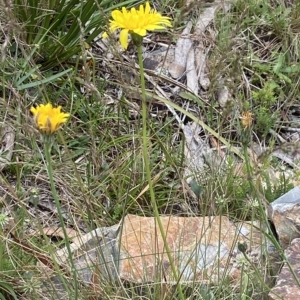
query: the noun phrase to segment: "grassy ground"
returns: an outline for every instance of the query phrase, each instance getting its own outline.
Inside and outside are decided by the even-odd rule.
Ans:
[[[63,110],[73,115],[57,134],[51,155],[55,184],[59,197],[66,227],[86,232],[96,228],[116,224],[128,213],[154,216],[145,169],[141,135],[141,101],[132,95],[132,87],[140,91],[139,75],[132,66],[124,67],[124,58],[118,51],[118,42],[110,50],[115,57],[110,60],[94,40],[105,28],[111,10],[124,6],[130,7],[142,1],[77,1],[10,1],[0,0],[2,50],[0,100],[1,128],[13,127],[15,139],[12,159],[4,165],[0,175],[0,235],[0,299],[43,299],[36,264],[38,254],[52,254],[62,245],[61,241],[30,233],[44,227],[59,226],[59,218],[53,199],[40,135],[34,126],[29,110],[32,105],[49,102],[63,106]],[[246,161],[240,174],[236,176],[236,167],[241,161],[230,152],[224,151],[227,163],[222,170],[208,167],[197,175],[190,188],[196,194],[196,198],[190,194],[184,176],[184,136],[177,122],[162,103],[152,103],[147,122],[148,130],[151,177],[155,178],[154,191],[159,213],[189,216],[223,213],[236,220],[266,219],[264,204],[275,199],[292,188],[298,175],[297,169],[291,169],[293,177],[287,179],[286,170],[290,167],[271,154],[273,150],[279,149],[293,155],[297,154],[297,135],[299,108],[299,26],[300,6],[292,1],[237,0],[228,13],[219,10],[205,37],[205,42],[210,48],[207,62],[211,84],[201,97],[189,103],[188,111],[226,139],[229,144],[240,148],[244,156],[257,145],[271,148],[254,160]],[[269,289],[256,283],[257,273],[249,267],[240,286],[233,286],[225,279],[217,286],[204,286],[193,284],[185,293],[192,299],[264,299]],[[209,3],[194,1],[186,10],[184,1],[166,0],[153,2],[157,10],[174,19],[174,28],[158,35],[165,43],[174,44],[188,19],[195,22],[198,15]],[[120,283],[102,283],[102,299],[133,299],[132,290]],[[69,299],[95,299],[88,286],[69,287]],[[231,96],[225,107],[221,107],[217,99],[217,92],[221,81],[228,87]],[[254,120],[250,128],[243,129],[241,118],[244,112],[252,112]],[[144,299],[160,299],[160,291],[145,288],[147,292]],[[181,107],[187,100],[173,94],[172,101]],[[175,291],[165,294],[165,299],[179,299]],[[270,174],[270,168],[279,174],[276,181]],[[133,45],[125,55],[135,57]],[[58,6],[64,3],[70,6],[65,10]],[[52,9],[61,12],[55,15],[48,12]],[[216,33],[215,41],[211,39],[210,32]],[[160,81],[161,85],[167,88],[167,82]],[[25,244],[35,251],[27,251]],[[208,131],[202,135],[209,138]],[[184,77],[178,85],[185,83]],[[11,238],[11,231],[17,239]],[[293,132],[287,128],[296,128]]]

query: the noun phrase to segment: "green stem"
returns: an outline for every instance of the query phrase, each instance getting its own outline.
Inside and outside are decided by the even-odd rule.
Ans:
[[[51,160],[51,155],[52,139],[51,141],[52,136],[44,136],[45,139],[44,144],[44,149],[47,166],[48,175],[49,177],[52,194],[54,199],[61,227],[63,231],[64,238],[66,246],[68,252],[69,260],[71,264],[71,270],[73,277],[72,279],[74,284],[74,294],[71,298],[77,300],[78,298],[78,289],[77,270],[76,270],[73,258],[69,240],[64,222],[62,214],[61,203],[60,205],[59,197],[57,191],[55,187],[53,176],[53,172]]]
[[[180,299],[184,300],[185,298],[179,281],[179,277],[177,273],[171,253],[170,248],[167,242],[166,236],[159,214],[154,192],[151,175],[149,157],[148,146],[147,123],[147,107],[145,86],[145,82],[143,62],[142,55],[142,49],[141,44],[137,45],[138,57],[139,64],[140,70],[141,88],[142,92],[142,136],[143,156],[146,174],[149,187],[151,201],[154,212],[154,216],[157,222],[163,241],[169,261],[171,266],[172,272],[176,282],[179,284],[177,286],[180,298]]]
[[[1,237],[0,246],[0,257],[3,259],[0,259],[0,272],[6,271],[4,269],[4,251],[5,247],[4,242],[5,239],[3,237],[3,229],[1,228],[2,224],[0,224],[0,239]]]

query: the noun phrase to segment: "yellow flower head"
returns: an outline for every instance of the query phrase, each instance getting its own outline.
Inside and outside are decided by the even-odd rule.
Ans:
[[[122,7],[122,11],[118,10],[114,10],[111,14],[113,20],[110,21],[110,31],[113,32],[118,29],[122,29],[120,33],[120,42],[123,48],[127,50],[128,44],[128,34],[135,33],[140,36],[145,36],[148,30],[164,29],[166,27],[172,27],[169,17],[164,17],[159,13],[155,10],[151,10],[149,3],[150,2],[146,2],[145,6],[140,4],[139,11],[133,8],[129,11],[124,7]],[[107,34],[104,33],[103,37],[107,37]]]
[[[55,108],[49,103],[45,105],[43,104],[39,105],[36,107],[31,107],[30,111],[33,114],[35,123],[38,129],[43,133],[47,134],[51,134],[58,130],[62,124],[66,122],[68,117],[70,116],[70,114],[61,112],[61,105]]]
[[[251,127],[253,120],[253,115],[252,113],[248,111],[245,111],[241,114],[243,115],[239,118],[241,119],[241,123],[244,129]]]

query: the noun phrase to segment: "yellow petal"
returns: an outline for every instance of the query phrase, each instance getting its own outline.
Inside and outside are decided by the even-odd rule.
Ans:
[[[131,7],[130,14],[133,16],[137,15],[137,12],[135,8],[133,7],[132,9]]]
[[[147,33],[147,31],[143,28],[138,28],[140,29],[135,29],[132,31],[141,36],[145,36]]]
[[[113,19],[114,20],[116,21],[123,17],[123,14],[121,14],[125,12],[120,12],[119,10],[115,10],[113,11],[112,11],[111,15]]]
[[[145,26],[145,29],[149,31],[157,30],[160,29],[164,29],[165,27],[164,26],[156,25],[150,25],[152,24]]]
[[[110,25],[110,30],[112,34],[116,29],[121,28],[118,23],[117,23],[113,21],[112,21]]]
[[[31,107],[30,110],[31,113],[35,116],[37,113],[37,111],[35,107]]]
[[[147,1],[145,5],[145,14],[149,14],[151,10],[149,2]]]
[[[139,8],[139,12],[140,14],[144,14],[144,6],[141,4]]]
[[[120,36],[120,40],[121,46],[125,49],[127,49],[128,45],[128,31],[129,33],[128,29],[123,29],[122,31],[121,29]]]

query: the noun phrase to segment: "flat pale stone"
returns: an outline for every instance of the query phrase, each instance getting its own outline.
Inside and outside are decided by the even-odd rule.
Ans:
[[[235,285],[240,285],[242,267],[246,262],[245,257],[237,248],[238,242],[247,242],[247,258],[256,266],[269,266],[269,262],[263,258],[270,247],[265,239],[265,235],[259,232],[267,229],[261,227],[258,222],[249,223],[232,223],[226,216],[196,217],[161,216],[160,217],[178,280],[184,285],[197,282],[204,284],[217,284],[226,277]],[[87,284],[91,283],[95,284],[94,278],[98,277],[97,282],[111,280],[117,282],[121,280],[134,284],[151,285],[158,283],[168,289],[177,283],[176,282],[161,234],[156,221],[154,217],[142,217],[134,215],[127,215],[120,223],[110,227],[97,228],[93,231],[74,240],[70,245],[79,279]],[[41,274],[47,275],[44,281],[46,286],[49,290],[49,279],[57,291],[65,293],[64,289],[57,285],[57,278],[51,269],[41,266]],[[67,249],[65,247],[56,252],[57,262],[67,270],[71,265],[68,260]],[[266,284],[271,277],[264,277]],[[267,275],[263,269],[261,276]],[[101,288],[101,283],[96,286]]]
[[[236,225],[230,222],[228,218],[224,216],[208,217],[188,217],[190,218],[171,216],[160,217],[166,238],[177,274],[181,281],[187,282],[196,280],[204,282],[207,280],[217,282],[219,276],[223,276],[224,272],[232,279],[238,279],[240,274],[240,267],[238,262],[240,256],[241,260],[243,256],[237,248],[237,241],[246,241],[249,250],[257,248],[261,243],[260,236],[256,229],[248,225]],[[162,237],[157,223],[153,217],[141,217],[133,215],[126,215],[122,228],[118,238],[118,242],[120,246],[120,252],[119,275],[122,279],[137,283],[158,281],[172,283],[175,279]]]

